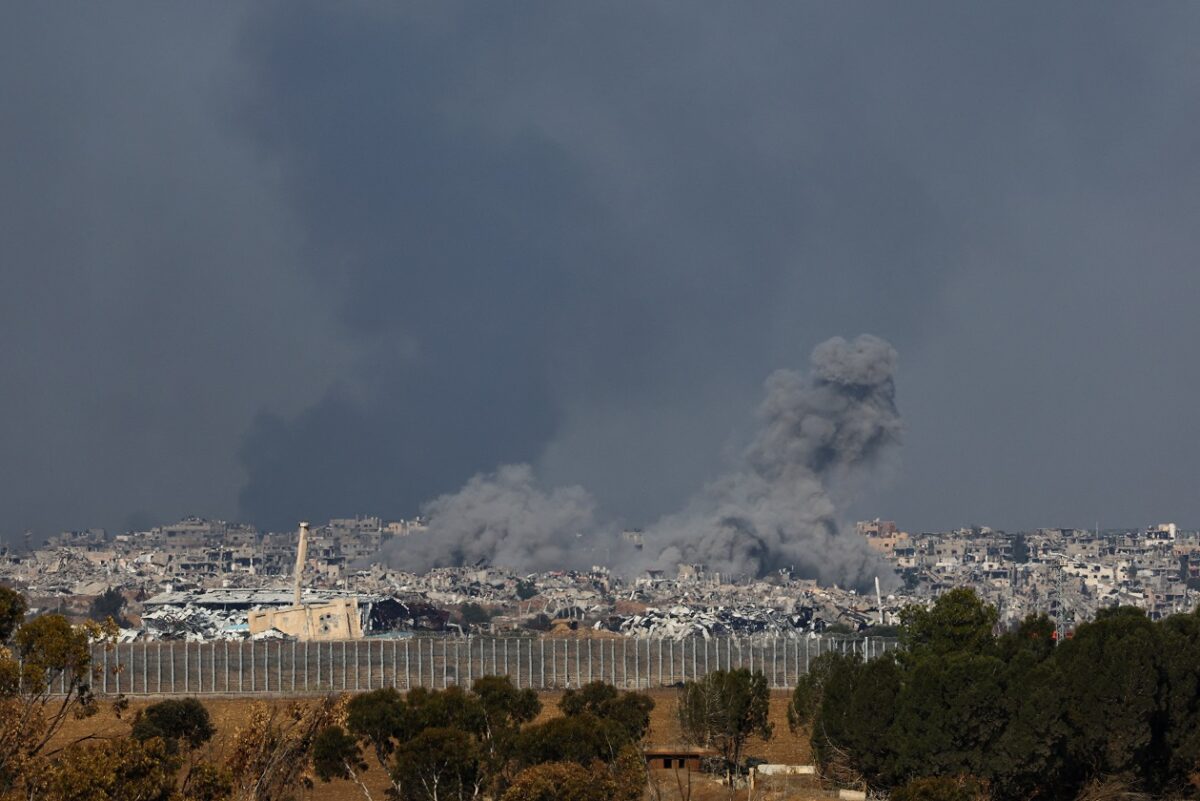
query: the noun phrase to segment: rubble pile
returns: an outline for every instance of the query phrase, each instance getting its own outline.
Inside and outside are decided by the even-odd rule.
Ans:
[[[631,637],[680,640],[695,637],[709,639],[716,636],[739,635],[757,635],[795,637],[823,631],[828,623],[810,607],[801,607],[797,612],[787,613],[773,609],[754,606],[734,608],[697,609],[681,605],[663,609],[648,609],[645,613],[628,616],[612,616],[605,622],[596,623],[595,629],[605,628]]]
[[[219,639],[240,639],[248,636],[247,614],[243,611],[217,611],[189,604],[185,606],[165,606],[146,612],[142,615],[143,630],[147,639],[180,640],[195,642]]]

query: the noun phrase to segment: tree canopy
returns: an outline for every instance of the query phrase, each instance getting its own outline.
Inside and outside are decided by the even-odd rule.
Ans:
[[[842,782],[893,791],[896,798],[973,798],[981,786],[991,799],[1069,798],[1098,783],[1113,781],[1145,793],[1196,796],[1200,770],[1200,617],[1195,612],[1152,622],[1139,609],[1108,609],[1056,646],[1054,625],[1045,616],[1031,615],[1012,631],[997,632],[997,612],[969,590],[952,590],[928,608],[910,608],[902,614],[904,650],[865,662],[858,655],[823,655],[796,687],[789,712],[790,724],[809,728],[815,755],[826,774]]]

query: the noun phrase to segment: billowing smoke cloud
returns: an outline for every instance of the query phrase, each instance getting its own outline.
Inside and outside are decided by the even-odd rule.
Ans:
[[[528,465],[506,465],[493,474],[476,476],[461,490],[424,505],[431,524],[427,536],[397,542],[386,555],[391,563],[414,571],[441,565],[486,563],[526,570],[573,567],[605,561],[628,573],[654,566],[672,569],[677,563],[699,563],[728,575],[759,576],[784,567],[824,583],[863,588],[877,576],[890,581],[891,572],[861,538],[842,530],[834,500],[839,490],[854,486],[900,442],[901,424],[895,404],[894,375],[898,355],[888,342],[864,334],[852,341],[834,337],[813,349],[811,375],[779,370],[766,380],[766,396],[759,410],[760,429],[733,469],[701,490],[682,510],[660,520],[645,531],[643,551],[635,552],[614,536],[615,526],[597,526],[593,498],[580,486],[542,491]]]
[[[424,505],[422,511],[430,520],[428,532],[421,536],[392,542],[384,554],[385,561],[419,573],[435,566],[487,563],[532,571],[576,567],[586,562],[583,552],[584,537],[595,529],[594,500],[582,487],[567,487],[545,492],[539,488],[530,465],[502,465],[494,474],[476,475],[458,492],[441,496]]]
[[[766,381],[766,397],[759,410],[761,427],[736,469],[713,482],[682,511],[661,520],[646,532],[645,550],[665,568],[681,562],[706,564],[711,570],[756,576],[787,566],[823,582],[863,587],[877,575],[891,576],[861,538],[842,531],[833,497],[838,488],[849,486],[877,464],[899,440],[901,427],[894,396],[895,350],[882,339],[865,334],[850,342],[838,337],[823,343],[813,350],[811,377],[780,369]]]

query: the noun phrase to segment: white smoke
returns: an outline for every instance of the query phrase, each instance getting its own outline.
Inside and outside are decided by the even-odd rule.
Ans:
[[[528,465],[507,465],[488,475],[474,476],[461,491],[435,499],[422,509],[431,522],[427,535],[397,542],[384,555],[390,563],[418,572],[434,566],[485,563],[526,571],[576,567],[604,560],[629,573],[651,566],[673,569],[678,563],[701,563],[729,575],[760,576],[779,568],[791,568],[799,575],[851,587],[864,587],[877,575],[890,578],[891,572],[861,538],[841,530],[834,495],[871,472],[900,441],[901,425],[894,401],[895,350],[882,339],[864,334],[851,341],[836,337],[814,348],[810,375],[782,369],[767,378],[757,434],[732,470],[704,488],[682,510],[662,518],[644,532],[644,549],[637,553],[615,537],[615,527],[597,527],[593,498],[580,486],[542,491]]]

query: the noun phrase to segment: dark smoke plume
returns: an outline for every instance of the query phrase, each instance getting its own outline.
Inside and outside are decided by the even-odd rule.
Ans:
[[[841,529],[833,496],[838,489],[852,484],[877,464],[900,441],[901,425],[894,399],[895,350],[882,339],[865,334],[850,342],[837,337],[814,348],[811,375],[807,378],[792,370],[779,370],[766,381],[766,397],[759,410],[761,428],[736,469],[710,484],[681,511],[659,521],[646,532],[645,551],[668,569],[679,563],[704,563],[711,570],[756,576],[781,568],[793,567],[800,575],[852,587],[866,586],[877,575],[892,575],[862,539]]]
[[[759,409],[760,429],[734,469],[702,489],[682,510],[660,520],[646,530],[644,549],[636,553],[614,536],[615,527],[597,527],[592,497],[579,486],[542,491],[528,465],[504,465],[495,474],[474,476],[460,492],[438,498],[423,508],[431,523],[428,535],[395,543],[385,556],[391,563],[413,571],[441,565],[487,563],[523,570],[575,567],[607,561],[628,574],[653,566],[670,570],[680,563],[700,563],[728,575],[760,576],[784,567],[823,583],[865,588],[877,575],[890,581],[891,571],[860,537],[842,530],[834,498],[871,472],[900,441],[901,425],[894,399],[895,350],[882,339],[864,334],[852,341],[834,337],[813,349],[811,375],[781,369],[766,379],[766,397]]]

